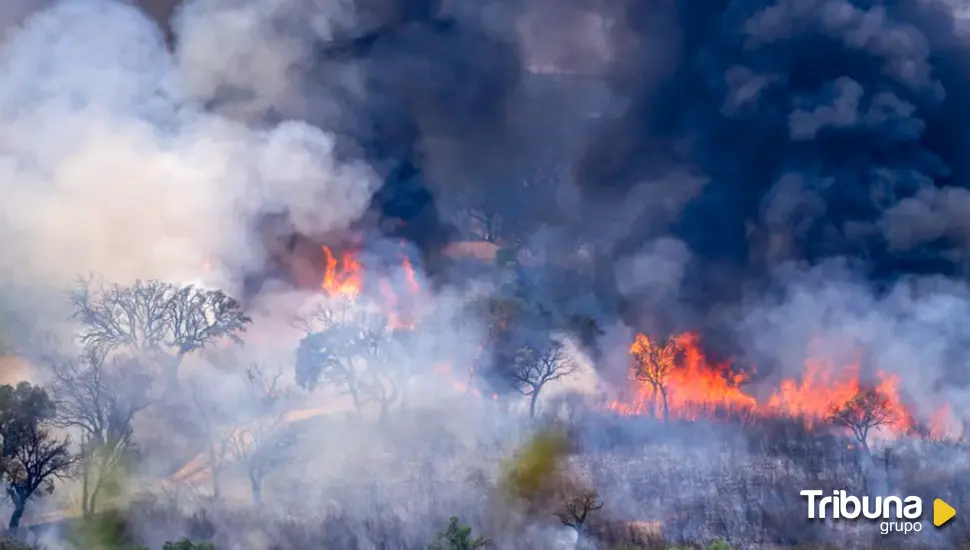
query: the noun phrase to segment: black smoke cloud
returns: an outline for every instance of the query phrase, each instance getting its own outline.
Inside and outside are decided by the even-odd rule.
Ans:
[[[342,159],[364,159],[382,180],[363,225],[417,243],[427,261],[455,234],[439,213],[436,196],[450,185],[472,185],[502,198],[511,180],[547,161],[537,141],[558,139],[563,127],[547,123],[553,108],[587,84],[563,79],[536,98],[521,94],[530,62],[524,43],[561,63],[564,56],[548,52],[550,42],[568,51],[563,28],[571,10],[611,21],[606,32],[610,62],[584,62],[589,81],[604,75],[614,94],[600,108],[605,118],[580,151],[561,146],[555,161],[567,186],[572,182],[601,209],[583,201],[545,203],[569,233],[592,240],[603,249],[601,273],[658,239],[676,237],[691,251],[677,302],[702,312],[717,303],[736,301],[752,282],[762,282],[775,266],[794,260],[814,265],[834,257],[851,257],[874,281],[891,281],[906,273],[961,275],[966,270],[967,229],[961,205],[970,199],[966,190],[968,49],[950,5],[937,1],[862,2],[797,0],[777,2],[581,2],[551,11],[546,2],[361,1],[349,3],[288,2],[261,14],[261,41],[231,53],[233,64],[256,68],[197,79],[197,93],[214,111],[268,123],[291,118],[305,120],[338,136],[337,153]],[[209,43],[184,38],[192,22],[211,22],[257,2],[189,2],[173,20],[176,55],[189,60]],[[256,47],[284,37],[290,42],[282,73],[261,72]],[[142,2],[150,13],[166,14],[173,2]],[[629,293],[618,286],[607,276],[605,297]],[[525,19],[532,34],[524,41],[518,25]],[[616,222],[618,207],[636,221]],[[582,119],[577,112],[555,112],[562,119]],[[271,76],[283,81],[267,88]]]
[[[912,273],[965,274],[966,236],[960,208],[967,186],[967,44],[948,5],[937,2],[893,1],[882,2],[813,0],[684,2],[636,2],[627,7],[623,20],[627,38],[611,82],[630,107],[600,128],[578,168],[580,182],[588,195],[614,197],[638,186],[652,186],[663,174],[692,170],[708,180],[700,193],[666,226],[656,227],[656,219],[642,219],[616,247],[615,254],[625,254],[652,233],[669,232],[686,242],[703,268],[693,271],[713,273],[716,277],[688,282],[702,295],[699,303],[738,293],[737,285],[764,275],[773,266],[791,259],[815,264],[839,255],[859,259],[873,279],[885,280]]]

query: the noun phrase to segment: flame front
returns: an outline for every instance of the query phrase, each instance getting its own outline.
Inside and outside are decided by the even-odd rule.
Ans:
[[[662,344],[651,341],[646,335],[638,334],[630,348],[631,362],[631,377],[636,383],[634,398],[627,403],[615,402],[610,406],[618,412],[626,414],[653,414],[659,417],[668,415],[680,418],[695,419],[717,409],[748,409],[756,405],[756,401],[741,390],[740,386],[747,378],[743,373],[732,373],[727,364],[715,364],[708,362],[700,348],[697,334],[688,333],[674,337]]]
[[[361,265],[352,251],[344,252],[338,260],[331,249],[324,245],[322,249],[326,258],[326,268],[322,285],[323,290],[333,296],[356,297],[361,291],[362,273]]]
[[[362,290],[365,276],[363,267],[353,250],[346,251],[338,257],[328,246],[322,246],[326,261],[326,267],[321,285],[322,289],[330,296],[356,300]],[[396,330],[413,330],[416,312],[412,311],[413,299],[404,304],[388,278],[380,278],[376,287],[380,291],[381,305],[388,317],[389,328]],[[421,291],[411,260],[405,256],[401,260],[400,267],[408,293],[413,295]]]
[[[657,342],[639,333],[630,348],[630,377],[633,382],[632,398],[612,402],[609,407],[620,414],[645,414],[663,418],[693,419],[728,412],[765,417],[792,417],[802,419],[809,428],[829,420],[837,413],[851,414],[867,391],[878,397],[884,415],[880,427],[892,434],[904,434],[917,427],[914,417],[899,394],[899,378],[884,372],[876,372],[874,384],[868,386],[860,382],[860,360],[843,367],[829,361],[808,359],[802,378],[783,380],[767,399],[759,400],[742,386],[750,380],[748,374],[734,371],[730,363],[717,364],[709,361],[701,350],[699,337],[692,332],[669,338],[666,342]],[[941,409],[930,422],[929,431],[937,433],[944,433],[947,411]]]

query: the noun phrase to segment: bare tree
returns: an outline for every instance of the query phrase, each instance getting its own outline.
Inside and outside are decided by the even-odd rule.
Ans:
[[[148,407],[153,401],[148,392],[151,376],[133,359],[119,356],[110,359],[91,350],[86,350],[78,358],[56,361],[51,365],[54,376],[53,392],[58,408],[58,425],[80,428],[82,435],[82,511],[85,517],[95,513],[101,493],[112,480],[123,462],[134,448],[132,422],[136,414]]]
[[[81,282],[71,295],[75,318],[81,325],[79,336],[83,345],[93,352],[104,355],[120,350],[143,359],[152,358],[165,370],[170,389],[177,386],[179,368],[185,356],[194,351],[226,340],[241,343],[240,335],[252,321],[243,312],[238,302],[221,291],[206,290],[189,285],[182,287],[159,281],[137,281],[131,286],[108,285],[89,279]]]
[[[263,482],[268,474],[292,458],[290,451],[298,441],[299,431],[288,422],[288,394],[277,385],[282,373],[267,374],[261,367],[255,366],[247,371],[251,402],[247,422],[236,429],[229,442],[229,453],[243,468],[250,484],[252,500],[255,506],[261,506]]]
[[[636,380],[648,383],[653,390],[655,407],[659,403],[663,420],[669,421],[669,412],[667,383],[670,372],[675,368],[680,349],[679,342],[675,339],[669,339],[659,346],[652,342],[645,335],[639,334],[631,349],[631,376]]]
[[[332,310],[319,310],[313,318],[324,326],[321,330],[314,330],[311,322],[305,323],[306,336],[300,341],[297,351],[296,373],[298,385],[311,391],[322,382],[351,397],[357,412],[363,417],[368,405],[377,405],[380,419],[384,419],[392,408],[403,401],[403,387],[409,374],[403,353],[403,344],[411,330],[396,330],[384,313],[362,312],[344,312],[336,315]]]
[[[563,525],[574,529],[577,535],[576,548],[581,548],[584,541],[586,523],[591,513],[603,508],[604,504],[595,490],[589,489],[584,489],[564,495],[564,500],[560,510],[554,513]]]
[[[547,383],[570,375],[576,371],[578,365],[568,355],[563,344],[554,340],[549,340],[538,346],[523,346],[517,350],[511,374],[513,384],[520,393],[530,399],[529,406],[530,416],[534,418],[536,413],[536,405],[541,390]]]
[[[510,202],[507,196],[496,192],[491,186],[467,185],[452,185],[442,189],[444,196],[443,202],[454,215],[455,221],[465,235],[471,238],[493,243],[499,240],[503,233],[503,224]]]
[[[6,487],[6,492],[14,507],[8,526],[12,530],[18,529],[27,504],[42,487],[48,493],[54,492],[54,480],[69,474],[78,458],[70,452],[70,440],[56,437],[51,430],[51,420],[55,415],[56,407],[44,390],[26,383],[22,383],[16,387],[0,385],[0,435],[2,439],[2,456],[0,460],[0,472]]]
[[[478,346],[478,354],[468,368],[467,381],[464,385],[468,391],[473,391],[482,363],[488,359],[488,351],[505,340],[517,321],[533,312],[529,310],[529,304],[517,299],[504,297],[482,296],[474,299],[468,304],[469,310],[467,315],[461,314],[456,323],[471,321],[476,335],[481,334]],[[481,332],[479,323],[484,325],[485,330]]]
[[[222,473],[229,457],[231,441],[236,427],[232,425],[231,413],[224,405],[211,398],[211,393],[197,383],[193,383],[189,386],[192,405],[197,415],[197,422],[207,442],[207,451],[211,474],[211,482],[213,497],[217,499],[221,497],[221,487]]]
[[[895,418],[891,400],[885,393],[876,388],[868,388],[860,388],[853,398],[833,411],[830,418],[835,425],[849,429],[867,456],[871,454],[868,442],[868,438],[872,430],[881,426],[895,424]]]

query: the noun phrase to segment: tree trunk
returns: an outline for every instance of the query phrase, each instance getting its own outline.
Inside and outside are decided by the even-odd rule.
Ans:
[[[666,424],[669,420],[669,408],[666,389],[664,386],[660,386],[659,390],[660,392],[662,402],[663,420]]]
[[[360,397],[359,393],[354,386],[351,386],[352,389],[349,392],[353,402],[356,410],[361,419],[365,418],[363,403]]]
[[[534,386],[530,400],[530,405],[529,410],[530,414],[530,418],[535,418],[536,414],[536,409],[537,401],[539,394],[539,388]]]
[[[10,518],[8,527],[11,531],[15,531],[19,529],[21,520],[25,511],[26,500],[16,495],[12,500],[14,505],[14,509]]]
[[[484,239],[486,242],[493,243],[497,242],[498,238],[496,227],[497,215],[493,214],[484,214],[484,233],[485,231]]]
[[[386,419],[390,410],[390,405],[389,401],[385,399],[381,399],[379,406],[379,415],[378,422],[382,425],[386,420]]]
[[[94,488],[91,492],[90,498],[89,509],[89,515],[92,515],[96,513],[97,504],[97,500],[104,482],[104,475],[101,475],[95,483]]]
[[[178,395],[181,386],[179,372],[180,374],[180,366],[186,354],[187,353],[180,350],[175,356],[169,356],[170,360],[166,362],[165,374],[166,384],[166,389],[169,395]]]
[[[576,543],[575,541],[574,550],[582,550],[584,547],[584,537],[585,533],[582,525],[575,527],[577,534]]]
[[[251,474],[250,477],[252,497],[252,502],[255,507],[261,507],[262,503],[261,488],[261,480],[255,476]]]
[[[211,477],[213,496],[213,498],[218,499],[221,497],[220,469],[220,465],[217,459],[216,453],[212,445],[210,445],[210,449]]]
[[[89,505],[90,493],[90,485],[89,481],[90,471],[90,457],[85,457],[82,467],[82,516],[86,518],[91,516],[92,512]]]

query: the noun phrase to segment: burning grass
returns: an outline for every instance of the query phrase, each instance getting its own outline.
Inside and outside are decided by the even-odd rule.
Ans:
[[[801,378],[784,378],[766,398],[760,398],[747,390],[754,368],[746,371],[729,362],[711,362],[703,351],[699,336],[695,333],[684,333],[659,342],[639,333],[630,347],[630,379],[633,385],[631,397],[609,403],[610,410],[626,415],[648,415],[660,418],[690,419],[728,417],[743,419],[768,418],[799,418],[809,427],[834,421],[849,427],[867,424],[862,439],[867,439],[870,430],[893,438],[922,429],[937,437],[949,432],[949,408],[945,403],[925,422],[920,422],[901,394],[898,376],[881,371],[873,373],[872,382],[863,382],[861,360],[842,366],[828,359],[807,358]]]

